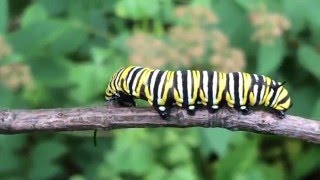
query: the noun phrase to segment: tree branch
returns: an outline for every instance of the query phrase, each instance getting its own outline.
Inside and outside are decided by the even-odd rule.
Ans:
[[[320,121],[306,119],[299,117],[287,115],[285,119],[277,119],[273,114],[262,111],[255,111],[250,114],[245,116],[232,109],[222,109],[214,114],[210,114],[205,110],[198,110],[195,116],[191,116],[187,115],[185,110],[173,108],[170,120],[166,121],[161,119],[154,109],[148,108],[130,108],[103,106],[91,108],[44,109],[34,110],[4,110],[0,111],[0,134],[13,134],[30,132],[35,131],[64,131],[87,130],[92,130],[96,129],[109,130],[123,128],[170,127],[178,127],[182,128],[191,127],[219,127],[228,129],[234,131],[247,131],[266,134],[274,134],[293,138],[302,139],[311,142],[320,143]]]

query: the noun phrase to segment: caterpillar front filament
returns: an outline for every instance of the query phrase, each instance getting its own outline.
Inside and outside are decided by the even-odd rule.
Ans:
[[[272,108],[281,119],[285,116],[284,112],[292,106],[292,103],[287,90],[283,87],[283,83],[277,82],[263,75],[251,74],[241,72],[225,73],[213,71],[184,70],[174,71],[165,71],[135,66],[126,67],[121,69],[113,75],[107,88],[105,96],[106,100],[116,100],[120,105],[127,106],[135,106],[134,98],[138,98],[146,100],[154,107],[163,119],[167,119],[170,115],[170,111],[173,105],[176,105],[185,108],[190,115],[194,115],[199,103],[207,108],[209,112],[214,113],[224,104],[240,111],[244,114],[249,114],[248,106],[252,106],[263,105]]]

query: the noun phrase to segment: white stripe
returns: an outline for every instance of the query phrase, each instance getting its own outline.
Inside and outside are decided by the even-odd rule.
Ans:
[[[276,85],[276,83],[273,79],[272,81],[272,84],[275,85]]]
[[[126,84],[127,84],[127,88],[128,86],[130,91],[130,89],[129,84],[132,78],[133,73],[138,69],[138,67],[134,67],[129,74],[128,77]],[[131,86],[131,88],[132,88],[132,87]]]
[[[163,89],[164,83],[166,80],[166,75],[168,71],[165,71],[162,76],[160,80],[159,86],[157,87],[159,87],[158,90],[158,103],[159,105],[162,98],[161,95],[164,88]]]
[[[244,91],[243,87],[244,88],[243,84],[244,86],[243,82],[243,78],[242,73],[238,72],[239,78],[239,88],[238,86],[239,90],[238,88],[239,99],[239,103],[241,106],[243,99],[243,89]]]
[[[261,76],[263,77],[263,82],[266,82],[266,77],[265,76]]]
[[[207,71],[203,71],[203,85],[202,83],[203,87],[204,93],[206,99],[208,99],[208,72]]]
[[[183,98],[183,92],[182,79],[182,75],[181,71],[177,71],[177,77],[178,91],[181,98]]]
[[[273,102],[270,102],[270,100],[273,94],[274,94],[274,91],[271,87],[269,94],[268,93],[268,98],[267,98],[269,101],[269,105]]]
[[[150,86],[150,93],[153,98],[154,96],[154,94],[153,93],[155,84],[156,78],[160,70],[155,70],[153,74],[152,74]]]
[[[263,102],[263,97],[265,93],[265,87],[263,84],[262,87],[260,95],[260,99],[259,104],[262,104]]]
[[[234,84],[234,78],[232,73],[229,73],[229,92],[231,96],[232,101],[234,101],[235,100],[234,95],[234,87],[235,89]]]
[[[255,78],[256,82],[259,82],[259,78],[257,74],[253,74]]]
[[[138,80],[139,79],[141,75],[144,70],[145,69],[139,69],[141,70],[137,73],[136,77],[133,82],[132,89],[133,87],[133,92],[132,92],[134,96],[137,96],[138,95],[136,91],[136,88]]]
[[[271,107],[274,106],[278,99],[280,95],[281,89],[282,88],[278,88],[276,94],[276,95],[271,105]]]
[[[258,86],[256,83],[253,88],[254,89],[253,93],[254,93],[255,102],[257,103],[258,97]],[[259,103],[259,102],[258,101],[258,103]]]
[[[187,73],[187,85],[188,99],[188,104],[191,104],[192,94],[192,83],[193,85],[192,79],[192,75],[190,70],[188,70]]]
[[[217,82],[218,74],[215,70],[213,73],[212,89],[212,92],[213,96],[212,94],[213,100],[212,104],[213,103],[214,105],[217,98],[218,94],[217,96],[218,91],[217,93],[218,81]]]

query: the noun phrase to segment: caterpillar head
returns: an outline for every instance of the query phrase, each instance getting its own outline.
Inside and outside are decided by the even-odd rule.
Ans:
[[[284,82],[280,83],[279,83],[273,87],[275,91],[275,97],[271,104],[271,107],[276,110],[284,112],[289,109],[292,105],[291,99],[288,93],[288,91],[282,86],[286,83]]]

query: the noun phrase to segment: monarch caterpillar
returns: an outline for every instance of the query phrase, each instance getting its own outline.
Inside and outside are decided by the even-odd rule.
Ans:
[[[131,66],[121,69],[113,75],[107,88],[105,96],[106,100],[116,100],[121,106],[135,106],[134,98],[139,98],[148,101],[157,111],[162,119],[167,119],[170,115],[170,111],[173,105],[177,105],[186,109],[189,115],[194,115],[199,103],[206,107],[210,113],[216,112],[223,104],[236,109],[244,114],[249,114],[248,106],[252,106],[263,105],[274,110],[279,118],[285,118],[284,112],[292,106],[292,103],[287,90],[283,87],[284,83],[277,82],[263,75],[251,74],[240,72],[225,73],[213,71],[183,70],[173,71],[165,71],[135,66]]]

